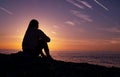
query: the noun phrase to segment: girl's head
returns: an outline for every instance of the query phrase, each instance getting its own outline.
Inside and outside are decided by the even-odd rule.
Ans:
[[[28,28],[33,28],[38,29],[38,25],[39,23],[36,19],[32,19],[29,24]]]

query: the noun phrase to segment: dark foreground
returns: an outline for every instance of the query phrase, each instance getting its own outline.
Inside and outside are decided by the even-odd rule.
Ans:
[[[54,60],[49,59],[45,58],[35,57],[31,57],[27,55],[23,55],[22,53],[18,53],[9,55],[4,54],[0,54],[0,77],[120,77],[120,68],[110,67],[110,68],[102,66],[95,65],[84,63],[78,63],[66,62]]]

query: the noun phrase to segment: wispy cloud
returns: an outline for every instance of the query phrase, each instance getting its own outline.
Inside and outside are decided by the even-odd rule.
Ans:
[[[108,41],[113,44],[115,44],[120,43],[120,41],[112,40]]]
[[[100,40],[102,41],[106,44],[119,44],[120,42],[120,40],[114,39],[106,39],[108,40],[103,39],[105,40]],[[120,39],[120,38],[119,37],[119,39]]]
[[[56,35],[57,33],[55,31],[51,31],[52,34]]]
[[[13,13],[7,9],[0,6],[0,10],[4,11],[5,12],[10,15],[14,14]]]
[[[107,11],[109,11],[109,9],[102,4],[96,0],[94,0],[94,2],[101,6],[103,8]]]
[[[78,39],[80,40],[68,40],[73,42],[74,41],[74,44],[76,41],[77,44],[86,45],[93,45],[91,46],[96,45],[107,45],[116,44],[120,44],[120,40],[115,40],[111,39],[110,41],[110,39],[106,40],[107,39]]]
[[[91,9],[93,9],[91,5],[87,2],[86,1],[76,0],[81,3],[87,7]]]
[[[113,38],[111,41],[111,43],[120,43],[120,37],[118,38]]]
[[[115,32],[120,33],[120,29],[115,27],[113,28],[100,28],[100,30],[111,32]]]
[[[57,25],[53,25],[53,28],[57,28],[55,29],[61,28]]]
[[[71,26],[75,26],[75,23],[71,21],[66,21],[65,23]]]
[[[83,39],[83,40],[80,40],[80,39],[76,41],[79,41],[80,42],[81,41],[81,43],[84,42],[84,44],[88,44],[88,45],[111,45],[111,44],[120,44],[120,40],[108,39],[106,40],[106,39]],[[80,41],[79,40],[80,40]],[[91,42],[92,41],[92,42]]]
[[[85,7],[75,2],[75,0],[65,0],[68,2],[81,9],[85,9],[83,8]]]
[[[85,21],[89,22],[93,22],[93,18],[92,20],[91,17],[89,15],[81,13],[80,11],[75,10],[71,10],[71,13],[76,16],[80,18]]]

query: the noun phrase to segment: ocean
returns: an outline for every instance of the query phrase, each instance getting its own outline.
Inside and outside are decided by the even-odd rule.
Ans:
[[[53,52],[52,54],[53,58],[58,59],[56,60],[61,60],[69,62],[82,63],[86,63],[100,65],[110,67],[114,66],[115,67],[120,67],[120,53],[108,53],[110,52],[106,53],[102,53],[88,52],[81,52],[77,51],[79,52]]]
[[[82,63],[86,63],[100,65],[109,67],[113,66],[114,67],[120,67],[120,53],[114,52],[110,53],[108,50],[108,52],[104,52],[100,51],[102,52],[99,51],[99,54],[96,50],[96,52],[91,52],[87,51],[89,52],[75,51],[77,52],[73,51],[51,51],[50,53],[53,58],[57,60],[60,60],[68,62]],[[19,51],[17,50],[7,50],[1,49],[0,52],[1,53],[7,54],[16,53]]]

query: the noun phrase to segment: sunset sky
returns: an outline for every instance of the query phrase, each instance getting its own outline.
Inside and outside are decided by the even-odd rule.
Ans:
[[[0,49],[17,49],[21,50],[22,39],[23,39],[26,30],[31,19],[37,19],[39,22],[39,28],[43,30],[51,39],[51,41],[49,45],[51,51],[86,51],[120,51],[120,0],[0,0]]]

